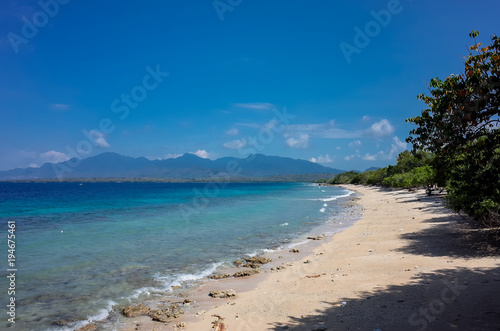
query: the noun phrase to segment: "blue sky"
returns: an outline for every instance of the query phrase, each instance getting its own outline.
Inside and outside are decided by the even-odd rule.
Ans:
[[[398,153],[409,147],[404,141],[412,127],[403,120],[418,115],[424,106],[415,96],[428,90],[426,84],[432,78],[461,73],[471,40],[468,35],[472,29],[480,31],[479,41],[488,43],[491,35],[500,33],[500,4],[497,0],[477,1],[410,1],[245,0],[127,1],[93,1],[59,0],[25,1],[3,0],[0,7],[0,170],[41,165],[45,162],[63,161],[71,157],[86,157],[109,151],[135,157],[144,156],[153,159],[175,157],[187,152],[210,158],[229,156],[244,157],[253,152],[311,160],[331,167],[348,170],[393,164]]]

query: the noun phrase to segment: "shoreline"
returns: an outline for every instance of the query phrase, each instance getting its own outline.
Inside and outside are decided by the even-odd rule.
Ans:
[[[313,250],[312,254],[298,260],[293,266],[276,273],[267,273],[263,279],[251,278],[240,283],[257,284],[229,299],[212,299],[213,305],[205,314],[182,317],[187,331],[210,330],[218,315],[225,319],[220,321],[230,330],[385,330],[475,330],[500,328],[500,261],[498,251],[483,252],[473,245],[482,238],[477,236],[480,231],[471,228],[463,217],[445,208],[439,196],[426,197],[426,193],[357,186],[342,186],[363,194],[359,202],[364,210],[362,218],[346,229],[330,237]],[[146,323],[136,326],[136,330],[172,330],[177,321],[168,324]],[[233,284],[214,282],[219,288],[228,289]],[[208,287],[201,290],[200,295],[207,295]]]
[[[155,322],[148,316],[127,317],[121,316],[117,326],[119,330],[171,330],[177,325],[184,322],[188,325],[197,320],[200,315],[210,316],[209,311],[218,303],[223,302],[225,299],[215,299],[208,296],[209,291],[221,291],[229,289],[234,289],[238,295],[244,292],[248,292],[253,290],[270,275],[278,273],[300,260],[313,254],[313,250],[323,244],[336,234],[351,226],[361,218],[361,210],[355,201],[359,199],[359,194],[352,190],[346,189],[351,192],[346,195],[340,196],[336,199],[339,206],[339,214],[332,214],[331,221],[316,226],[287,243],[282,245],[279,249],[267,248],[259,249],[263,253],[254,255],[272,259],[271,262],[261,265],[259,273],[251,276],[243,277],[233,277],[218,279],[203,278],[198,280],[188,288],[183,290],[181,295],[166,296],[160,301],[166,304],[182,302],[185,298],[191,301],[184,314],[168,323]],[[239,267],[233,265],[220,268],[213,274],[232,274],[241,271],[252,270],[251,268]],[[154,301],[147,300],[141,302],[155,306]],[[306,238],[320,236],[321,240],[312,240]],[[299,249],[298,253],[289,252],[291,248]],[[121,315],[121,312],[116,312]]]

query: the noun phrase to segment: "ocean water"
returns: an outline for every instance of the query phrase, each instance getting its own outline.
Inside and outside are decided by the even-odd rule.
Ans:
[[[1,248],[0,292],[6,293],[9,285],[7,234],[9,221],[15,221],[16,315],[15,325],[7,322],[8,294],[0,296],[2,311],[0,328],[7,327],[13,330],[72,330],[91,321],[103,320],[116,321],[119,316],[117,312],[127,304],[157,298],[171,294],[173,284],[187,288],[238,258],[259,253],[270,247],[286,247],[301,235],[320,225],[338,224],[343,212],[340,203],[353,192],[341,188],[299,183],[193,184],[187,183],[0,183],[0,228]]]

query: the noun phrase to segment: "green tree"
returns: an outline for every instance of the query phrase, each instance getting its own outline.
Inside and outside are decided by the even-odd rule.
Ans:
[[[414,150],[423,149],[430,151],[435,155],[433,163],[440,184],[446,184],[449,192],[448,201],[455,210],[464,210],[478,219],[483,219],[499,212],[500,198],[498,194],[500,166],[500,162],[496,159],[499,146],[500,108],[500,39],[496,36],[492,36],[490,45],[484,47],[475,40],[480,33],[472,31],[470,36],[475,42],[465,60],[464,74],[448,76],[444,81],[436,77],[430,81],[430,95],[420,94],[417,99],[424,101],[428,108],[422,111],[421,116],[410,118],[406,121],[414,124],[418,127],[411,131],[407,142],[412,143]]]

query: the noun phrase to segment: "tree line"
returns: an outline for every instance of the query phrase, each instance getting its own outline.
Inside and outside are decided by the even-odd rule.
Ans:
[[[342,173],[329,180],[323,181],[332,184],[347,184],[381,185],[400,188],[409,188],[424,187],[429,195],[436,189],[446,190],[446,200],[449,207],[457,211],[463,211],[486,226],[500,226],[500,55],[500,39],[493,34],[490,45],[484,46],[476,40],[479,34],[476,30],[469,35],[474,41],[464,62],[464,72],[457,75],[451,75],[444,80],[437,78],[431,80],[429,86],[429,95],[421,94],[417,98],[425,103],[427,107],[419,116],[409,118],[405,121],[417,125],[415,129],[411,130],[406,141],[414,146],[412,151],[405,151],[398,156],[396,165],[362,173],[350,172]]]

